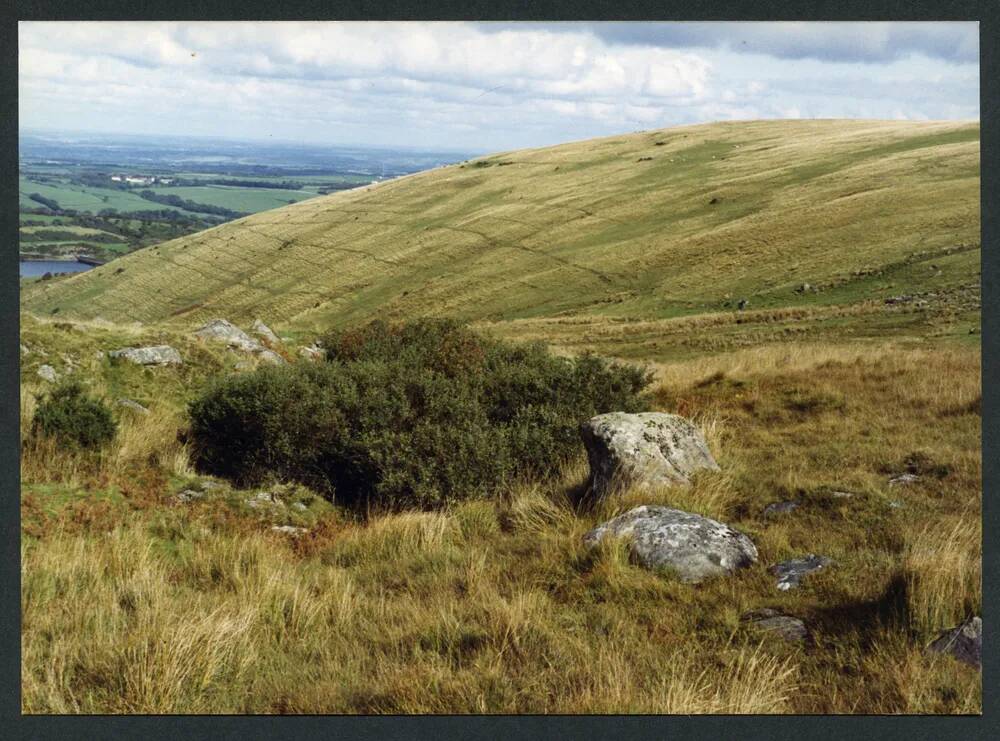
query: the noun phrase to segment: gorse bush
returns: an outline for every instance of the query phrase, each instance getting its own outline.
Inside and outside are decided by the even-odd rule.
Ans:
[[[542,345],[513,345],[483,337],[451,321],[423,320],[401,325],[376,322],[359,329],[329,333],[324,339],[328,362],[259,368],[256,372],[217,379],[190,405],[191,433],[197,464],[207,471],[249,486],[270,478],[297,480],[347,505],[432,508],[457,499],[487,496],[501,484],[523,476],[546,477],[579,451],[578,425],[593,415],[611,410],[640,411],[647,408],[643,391],[652,378],[645,370],[591,356],[569,359],[552,356]]]
[[[88,449],[95,449],[114,438],[117,430],[117,425],[110,409],[105,403],[88,395],[79,382],[66,382],[57,387],[38,401],[32,421],[32,434],[56,438],[61,444]]]

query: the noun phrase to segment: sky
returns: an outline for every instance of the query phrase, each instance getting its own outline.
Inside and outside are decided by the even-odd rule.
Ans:
[[[21,130],[67,130],[108,134],[168,134],[339,145],[404,146],[433,150],[486,152],[541,146],[599,136],[721,120],[788,118],[970,119],[979,118],[979,28],[976,22],[461,23],[443,22],[19,22],[19,122]]]

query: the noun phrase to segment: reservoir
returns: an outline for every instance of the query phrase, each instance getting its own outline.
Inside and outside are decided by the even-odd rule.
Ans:
[[[20,277],[36,277],[44,275],[47,272],[54,274],[58,273],[79,272],[85,271],[97,266],[73,260],[55,261],[57,260],[21,260],[19,264],[19,273]]]

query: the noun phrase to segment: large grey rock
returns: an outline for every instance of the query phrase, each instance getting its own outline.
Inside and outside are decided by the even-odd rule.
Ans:
[[[276,334],[265,324],[260,319],[256,319],[251,326],[251,330],[257,335],[263,338],[271,344],[279,344],[280,340]]]
[[[638,562],[647,568],[669,567],[677,572],[683,582],[697,582],[707,577],[731,573],[738,568],[748,566],[758,559],[757,549],[748,537],[724,524],[702,516],[662,506],[644,505],[633,509],[593,529],[584,536],[584,543],[594,547],[606,537],[623,537],[629,539],[631,552]]]
[[[770,568],[771,573],[778,577],[777,586],[779,590],[785,591],[799,586],[803,577],[833,564],[832,560],[826,557],[810,554],[800,559],[791,559],[774,565]]]
[[[959,660],[977,668],[981,668],[982,640],[982,621],[980,617],[974,616],[956,627],[943,631],[926,649],[931,652],[947,653]]]
[[[606,496],[617,486],[681,485],[690,483],[690,476],[699,469],[719,470],[701,433],[687,420],[680,416],[663,413],[633,413],[613,412],[596,416],[581,426],[581,434],[590,462],[590,488],[592,495],[598,498]]]
[[[163,345],[159,346],[139,347],[127,347],[107,353],[111,358],[122,359],[138,365],[181,365],[183,361],[178,351],[170,346]]]
[[[57,381],[58,376],[54,368],[48,364],[44,364],[35,371],[37,375],[44,380],[53,383]]]

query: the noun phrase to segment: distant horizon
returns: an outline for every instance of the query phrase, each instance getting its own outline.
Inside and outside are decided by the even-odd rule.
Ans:
[[[435,149],[402,144],[393,146],[368,144],[352,142],[325,142],[291,139],[238,137],[221,134],[205,134],[124,132],[107,130],[92,130],[61,128],[21,127],[18,133],[19,138],[27,136],[77,137],[83,139],[88,137],[112,139],[117,137],[147,141],[157,139],[169,140],[174,139],[197,141],[216,141],[222,143],[245,144],[270,144],[309,147],[321,149],[358,149],[370,151],[398,151],[428,154],[453,155],[460,154],[464,155],[475,154],[468,150]],[[477,154],[489,153],[485,150]]]
[[[82,139],[88,137],[113,138],[117,137],[148,141],[156,139],[176,139],[196,141],[212,140],[221,143],[246,144],[269,144],[309,147],[320,149],[354,149],[370,151],[398,151],[438,155],[459,155],[482,156],[510,150],[484,149],[480,151],[436,149],[407,145],[377,145],[352,142],[322,142],[305,140],[266,138],[262,139],[216,135],[145,133],[31,127],[19,129],[18,137],[38,135],[78,137]],[[948,123],[981,123],[980,116],[970,118],[948,119],[927,119],[908,121],[880,118],[833,118],[765,119],[736,119],[714,120],[619,132],[581,139],[569,139],[552,144],[535,147],[526,147],[522,149],[536,149],[567,144],[592,138],[602,138],[678,128],[728,123],[751,123],[759,121],[784,120],[790,123],[797,121],[829,121],[833,120],[923,124]]]

